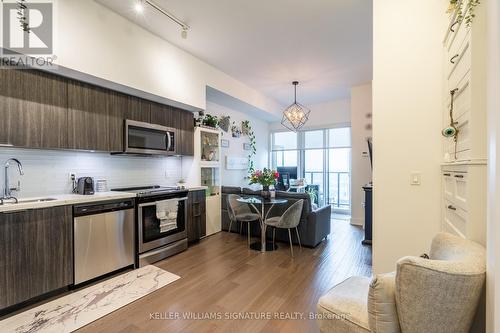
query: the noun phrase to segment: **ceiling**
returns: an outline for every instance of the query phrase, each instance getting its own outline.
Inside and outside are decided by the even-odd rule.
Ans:
[[[134,11],[134,0],[96,0],[159,36],[279,102],[284,106],[293,103],[293,89],[291,82],[295,80],[300,81],[298,96],[300,102],[307,105],[348,97],[352,86],[370,81],[372,77],[372,0],[257,0],[250,1],[236,0],[153,0],[159,5],[188,24],[191,28],[187,39],[182,39],[179,26],[146,5],[143,15]]]

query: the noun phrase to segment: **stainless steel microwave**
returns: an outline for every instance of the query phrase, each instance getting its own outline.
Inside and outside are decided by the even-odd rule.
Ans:
[[[177,131],[176,129],[159,125],[129,120],[125,120],[124,141],[124,153],[131,154],[146,154],[169,155],[176,155],[177,153],[176,145],[177,137]]]

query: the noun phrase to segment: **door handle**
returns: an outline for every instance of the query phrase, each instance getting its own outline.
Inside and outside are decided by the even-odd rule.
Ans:
[[[171,133],[169,132],[167,132],[167,151],[170,151],[171,147]]]
[[[447,208],[453,211],[456,211],[457,209],[457,208],[451,205],[447,205],[449,206]]]
[[[456,175],[453,177],[460,178],[464,178],[464,175]]]
[[[459,54],[457,54],[453,56],[450,60],[451,63],[454,64],[455,64],[455,60],[458,56],[459,58]]]

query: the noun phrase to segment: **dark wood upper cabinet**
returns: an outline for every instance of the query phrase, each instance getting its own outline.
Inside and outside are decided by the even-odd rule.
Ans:
[[[137,97],[127,95],[127,105],[125,109],[125,119],[135,120],[136,121],[147,122],[147,123],[151,122],[151,102],[141,99]]]
[[[175,128],[175,126],[173,118],[172,108],[170,106],[151,102],[151,123],[160,125],[168,127],[172,127]]]
[[[8,144],[19,147],[40,148],[68,148],[68,138],[66,130],[67,120],[67,85],[65,79],[46,73],[34,70],[6,70],[0,70],[0,117],[1,121],[0,128],[0,144]]]
[[[56,149],[92,150],[110,152],[123,152],[124,120],[127,119],[156,124],[177,129],[177,153],[183,155],[194,155],[194,138],[193,113],[167,105],[148,101],[143,99],[40,71],[23,69],[21,70],[0,70],[0,145],[10,145],[18,147]]]
[[[194,156],[194,116],[192,112],[182,110],[180,114],[181,123],[180,125],[181,135],[180,150],[180,154],[186,156]]]
[[[72,149],[107,151],[111,151],[108,132],[109,128],[108,106],[109,91],[98,87],[74,81],[70,81],[68,85],[68,146]]]
[[[2,237],[0,243],[0,310],[28,300],[35,297],[66,287],[73,284],[73,246],[72,211],[71,206],[62,206],[49,208],[7,213],[0,213],[0,233]]]
[[[129,102],[128,96],[114,91],[109,91],[107,95],[107,105],[106,107],[108,115],[108,137],[109,145],[108,150],[112,152],[119,152],[123,151],[124,147],[124,121],[127,113]]]

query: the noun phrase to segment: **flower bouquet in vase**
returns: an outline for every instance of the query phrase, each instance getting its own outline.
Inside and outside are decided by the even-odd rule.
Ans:
[[[259,184],[263,186],[262,195],[265,198],[269,198],[270,195],[269,188],[271,185],[275,185],[277,180],[279,177],[279,173],[274,170],[265,168],[262,170],[257,170],[251,173],[250,178],[250,185],[255,184]]]

